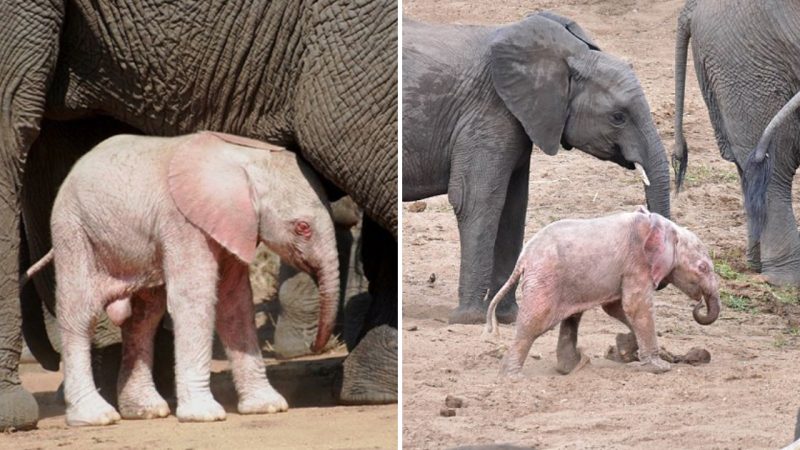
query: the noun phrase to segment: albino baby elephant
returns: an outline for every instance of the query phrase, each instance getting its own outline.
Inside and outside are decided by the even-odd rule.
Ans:
[[[694,320],[706,326],[717,319],[720,309],[718,283],[707,249],[697,236],[660,215],[639,207],[635,212],[618,214],[587,220],[563,220],[552,223],[541,230],[526,244],[509,279],[492,300],[487,313],[486,334],[497,334],[496,305],[518,280],[522,279],[522,298],[516,323],[516,336],[502,363],[501,374],[518,375],[533,342],[533,340],[562,321],[557,351],[559,373],[568,373],[580,362],[581,356],[576,347],[578,326],[583,311],[601,305],[606,313],[627,325],[634,332],[639,348],[638,356],[647,370],[658,373],[670,370],[669,363],[660,359],[654,323],[653,294],[660,284],[672,283],[698,303],[693,310]],[[706,313],[702,312],[701,299],[705,299]]]
[[[248,264],[253,260],[258,242],[263,242],[285,261],[317,277],[320,295],[319,329],[312,350],[322,349],[330,336],[335,319],[339,292],[338,260],[331,216],[316,178],[291,152],[260,142],[219,133],[203,132],[171,138],[118,135],[101,143],[77,162],[61,187],[54,204],[51,222],[53,250],[28,271],[28,277],[54,257],[57,283],[57,312],[63,350],[66,417],[68,425],[105,425],[123,418],[151,418],[169,415],[168,405],[155,389],[151,373],[154,335],[166,308],[172,316],[175,334],[177,414],[179,421],[209,421],[225,419],[225,410],[214,400],[209,389],[212,337],[215,326],[228,354],[239,399],[239,413],[269,413],[287,410],[287,402],[268,382],[256,334]],[[123,357],[118,384],[119,414],[97,393],[89,364],[92,324],[104,308],[113,322],[122,327]]]

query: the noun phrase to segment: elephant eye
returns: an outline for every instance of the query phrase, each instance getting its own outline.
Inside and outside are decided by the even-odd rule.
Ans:
[[[311,226],[305,221],[300,220],[300,221],[295,222],[294,226],[294,230],[295,234],[306,237],[306,238],[310,237],[312,233]]]
[[[615,125],[619,126],[624,124],[626,120],[624,112],[618,111],[614,112],[611,116],[611,122]]]

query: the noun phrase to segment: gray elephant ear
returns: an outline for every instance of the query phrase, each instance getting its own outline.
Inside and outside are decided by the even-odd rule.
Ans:
[[[543,11],[535,14],[546,18],[560,24],[564,27],[575,37],[583,42],[592,50],[600,51],[601,50],[588,33],[573,20],[559,15],[549,11]]]
[[[586,46],[569,33],[564,27],[549,19],[535,15],[522,21],[497,29],[490,45],[490,72],[495,89],[509,110],[522,125],[529,138],[548,155],[555,155],[558,151],[568,112],[569,101],[570,71],[567,58],[579,50],[580,45],[586,52]]]

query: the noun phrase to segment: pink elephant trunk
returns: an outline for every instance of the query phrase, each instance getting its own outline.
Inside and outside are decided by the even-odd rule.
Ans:
[[[337,255],[334,253],[333,257],[327,258],[325,262],[316,273],[320,298],[318,328],[316,337],[311,349],[315,353],[320,353],[327,343],[332,333],[336,319],[340,293],[338,259]]]
[[[700,302],[693,308],[693,316],[696,322],[702,325],[708,325],[713,323],[718,317],[720,310],[720,298],[718,293],[714,293],[710,294],[706,294],[703,296],[705,300],[706,312],[704,315],[701,311],[704,302]]]

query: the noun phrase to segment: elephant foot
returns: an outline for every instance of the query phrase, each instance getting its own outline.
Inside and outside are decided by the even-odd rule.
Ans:
[[[764,269],[761,274],[761,276],[768,284],[779,286],[789,286],[800,287],[800,267],[793,270],[786,270]]]
[[[121,418],[120,414],[94,390],[90,394],[81,399],[79,403],[74,405],[68,405],[66,412],[66,423],[70,426],[100,426],[109,425],[118,422]]]
[[[6,388],[0,388],[0,432],[15,430],[27,430],[35,428],[37,424],[39,414],[38,405],[34,397],[20,385],[16,384]]]
[[[515,322],[517,317],[518,309],[518,305],[514,302],[501,302],[496,311],[496,314],[498,322],[504,324],[510,324]]]
[[[246,395],[239,401],[237,409],[240,414],[270,414],[280,412],[288,411],[288,404],[284,397],[268,384],[267,386],[253,393]]]
[[[563,375],[566,375],[577,371],[584,367],[590,363],[590,358],[582,352],[577,350],[564,355],[558,354],[558,360],[556,368],[557,372]]]
[[[148,393],[135,393],[123,391],[119,395],[119,412],[122,418],[127,419],[151,419],[167,417],[170,412],[167,402],[153,389]]]
[[[664,373],[671,370],[671,364],[665,361],[658,356],[653,357],[645,358],[643,359],[640,357],[641,362],[639,366],[640,369],[651,373],[657,374]]]
[[[449,321],[450,324],[483,324],[486,320],[486,311],[478,306],[465,305],[461,305],[450,312]],[[499,314],[498,319],[499,321]]]
[[[344,361],[341,387],[338,397],[340,402],[346,404],[384,404],[397,402],[397,330],[387,325],[381,325],[369,331]]]
[[[522,374],[521,367],[506,367],[503,365],[498,373],[498,379],[502,381],[507,381],[516,382],[520,381],[524,378]]]
[[[176,412],[176,416],[180,422],[209,422],[225,420],[226,416],[224,408],[209,395],[198,396],[187,401],[179,402]]]

